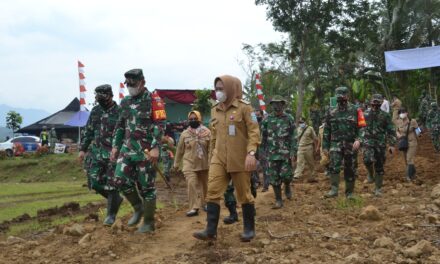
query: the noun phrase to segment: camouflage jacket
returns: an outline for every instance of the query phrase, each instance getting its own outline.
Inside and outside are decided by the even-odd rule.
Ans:
[[[122,153],[132,158],[133,160],[140,161],[145,159],[144,154],[145,149],[151,150],[152,148],[159,147],[163,133],[162,123],[153,121],[152,114],[152,99],[151,94],[145,87],[145,91],[141,94],[135,97],[127,96],[121,101],[119,118],[115,128],[113,142],[113,147],[118,149]]]
[[[97,147],[95,151],[97,159],[101,160],[105,159],[109,159],[112,147],[113,132],[117,123],[119,115],[119,107],[114,101],[112,106],[108,109],[105,109],[99,105],[96,105],[92,110],[88,121],[84,131],[84,137],[83,135],[81,150],[83,151],[87,151],[91,142],[94,140],[95,144],[92,144],[92,148]]]
[[[297,155],[297,149],[298,149],[296,137],[296,128],[294,118],[290,114],[284,113],[280,116],[276,116],[275,114],[269,114],[266,119],[262,121],[261,129],[262,137],[262,147],[267,152],[266,159],[269,160],[285,160]]]
[[[363,114],[365,118],[367,126],[360,128],[361,136],[361,144],[366,147],[385,147],[388,143],[391,147],[396,144],[396,132],[390,114],[380,110],[374,111],[370,109]]]
[[[426,96],[421,102],[419,106],[419,115],[422,117],[426,117],[430,107],[429,99]]]
[[[427,124],[428,128],[433,129],[440,129],[440,110],[430,110],[427,115]]]
[[[360,130],[358,126],[358,115],[357,110],[352,104],[348,103],[346,109],[339,109],[338,107],[330,108],[325,119],[325,125],[323,135],[323,139],[322,146],[323,150],[332,151],[340,151],[344,148],[352,148],[352,144],[357,140],[361,141],[360,140]]]

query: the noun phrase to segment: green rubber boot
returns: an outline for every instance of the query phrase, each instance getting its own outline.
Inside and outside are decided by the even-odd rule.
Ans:
[[[339,184],[339,178],[340,178],[339,174],[330,174],[330,176],[331,190],[323,196],[326,198],[331,198],[336,197],[338,196]]]
[[[135,191],[127,194],[124,194],[125,197],[129,202],[132,206],[134,210],[133,216],[131,218],[128,222],[128,226],[133,226],[137,225],[140,221],[142,217],[143,211],[143,204],[141,199],[136,189]]]
[[[376,177],[373,166],[371,163],[370,165],[366,165],[367,173],[367,182],[370,183],[374,183],[375,181],[375,177]]]
[[[377,174],[375,178],[375,196],[381,196],[382,194],[383,177],[383,174]]]
[[[106,226],[111,226],[115,222],[117,213],[118,213],[121,204],[123,200],[124,199],[120,196],[118,191],[114,190],[115,191],[110,191],[108,192],[107,203],[107,215],[103,223]]]
[[[347,199],[354,199],[354,194],[355,180],[351,181],[345,181],[345,194]]]
[[[273,188],[275,196],[275,205],[271,207],[273,208],[271,209],[279,209],[283,207],[282,195],[281,186],[281,185],[277,186],[273,186]]]
[[[144,200],[143,207],[143,218],[144,216],[143,224],[139,227],[137,232],[140,233],[150,233],[154,232],[155,228],[155,219],[154,219],[156,207],[156,201],[155,199],[153,200]]]

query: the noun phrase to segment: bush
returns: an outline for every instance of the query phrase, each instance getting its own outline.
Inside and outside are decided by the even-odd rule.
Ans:
[[[39,146],[36,151],[35,154],[36,157],[40,157],[49,153],[49,149],[47,145],[43,146]]]
[[[14,148],[14,154],[15,156],[19,156],[23,154],[25,151],[23,145],[20,143],[14,143],[13,150]]]
[[[34,154],[33,153],[25,152],[22,154],[23,159],[29,159],[34,157]]]
[[[5,150],[1,150],[0,153],[0,160],[5,160],[7,158],[7,154]]]

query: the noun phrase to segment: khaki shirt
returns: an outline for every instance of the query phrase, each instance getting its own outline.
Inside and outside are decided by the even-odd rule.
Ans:
[[[210,133],[206,133],[206,136],[200,137],[189,131],[191,130],[187,129],[182,133],[178,143],[174,163],[176,168],[183,160],[182,172],[193,171],[201,171],[209,169],[208,158],[208,152],[210,137]],[[200,153],[201,159],[199,156],[197,145],[200,144],[202,153]],[[209,131],[206,127],[205,130]]]
[[[300,127],[297,128],[298,144],[299,147],[304,147],[309,146],[314,143],[317,138],[316,134],[312,126],[306,126],[305,129],[304,135],[303,132],[304,129]],[[303,134],[300,141],[299,138],[302,133]]]
[[[394,109],[393,112],[393,123],[395,124],[397,137],[398,138],[405,136],[408,128],[408,119],[404,120],[398,118],[398,109]],[[409,146],[417,146],[418,142],[417,141],[417,135],[415,131],[416,128],[418,128],[418,124],[416,120],[415,119],[411,119],[411,121],[408,134],[408,138]]]
[[[247,154],[251,151],[256,151],[260,141],[260,134],[258,122],[252,108],[249,103],[243,100],[234,99],[229,109],[223,110],[219,103],[213,107],[211,111],[211,120],[210,124],[212,133],[211,137],[210,152],[212,156],[211,161],[212,164],[219,164],[226,168],[226,172],[240,172],[245,171],[245,161]]]

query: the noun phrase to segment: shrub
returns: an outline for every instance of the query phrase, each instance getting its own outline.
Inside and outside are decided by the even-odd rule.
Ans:
[[[49,149],[48,146],[44,145],[46,146],[39,146],[36,151],[35,154],[36,157],[42,157],[40,156],[45,155],[49,153]]]
[[[14,154],[15,156],[19,156],[23,154],[25,151],[23,145],[20,143],[14,143],[13,150],[14,148]]]
[[[5,150],[1,150],[0,153],[0,160],[5,160],[7,158],[7,154]]]

